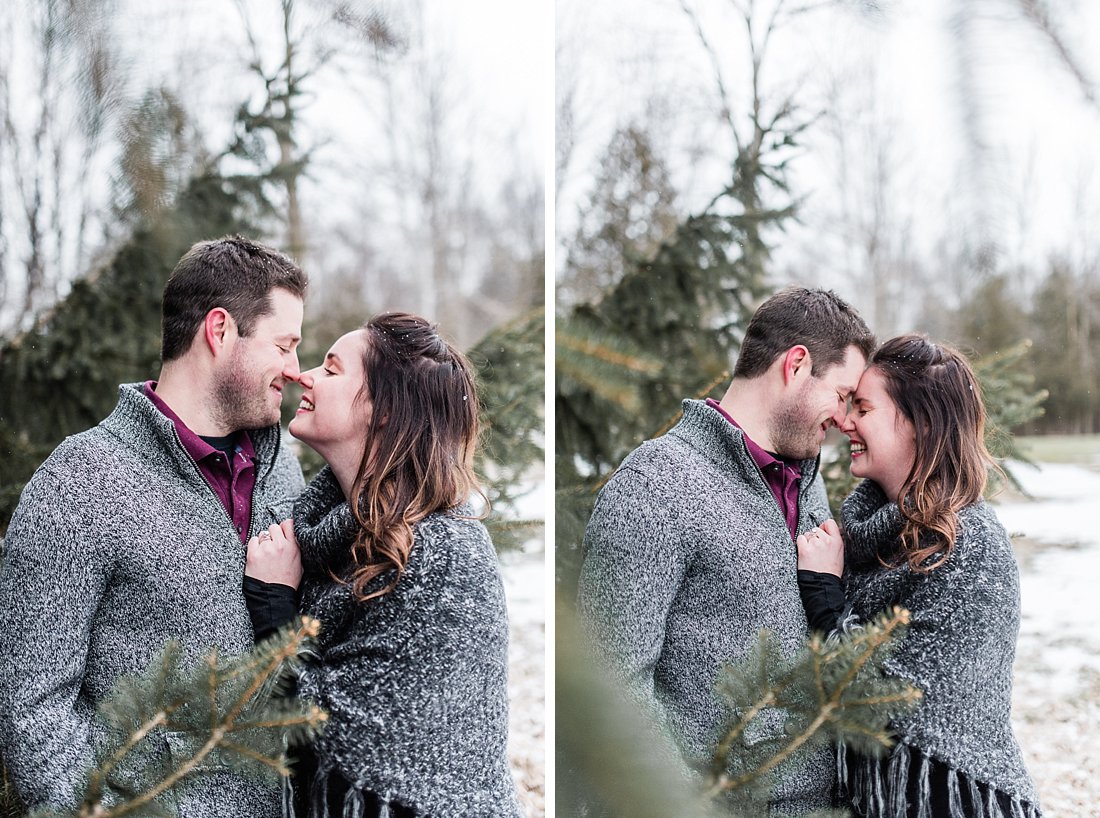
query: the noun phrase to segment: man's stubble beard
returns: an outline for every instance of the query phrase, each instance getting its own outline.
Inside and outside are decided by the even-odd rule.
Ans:
[[[271,383],[250,368],[238,344],[234,351],[228,367],[215,383],[213,393],[214,402],[213,413],[221,425],[228,428],[230,432],[263,428],[279,422],[280,416],[278,408],[272,410],[269,402],[268,391]]]
[[[778,409],[770,420],[769,429],[771,440],[776,454],[789,458],[800,460],[816,458],[820,452],[820,443],[818,439],[820,424],[806,407],[810,396],[810,383],[805,383],[799,393]]]

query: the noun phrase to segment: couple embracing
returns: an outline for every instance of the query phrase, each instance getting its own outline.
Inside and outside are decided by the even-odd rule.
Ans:
[[[896,605],[911,611],[911,629],[885,668],[924,691],[918,708],[891,724],[898,742],[885,758],[864,757],[844,747],[820,749],[781,768],[769,813],[792,816],[840,805],[862,818],[1038,818],[1042,812],[1010,724],[1012,668],[1019,622],[1018,572],[1008,535],[982,497],[991,460],[983,441],[985,413],[979,384],[962,354],[917,335],[900,336],[879,345],[852,307],[828,291],[788,287],[759,306],[747,329],[731,384],[720,401],[684,401],[683,418],[668,433],[639,447],[625,459],[600,494],[586,532],[578,605],[591,637],[616,678],[671,734],[689,767],[707,770],[726,716],[713,687],[724,664],[747,654],[762,627],[776,635],[787,657],[802,647],[810,630],[839,634]],[[850,438],[853,475],[862,479],[833,521],[819,468],[821,446],[831,425]]]
[[[478,489],[471,465],[478,434],[478,406],[470,364],[425,319],[402,313],[383,314],[337,340],[320,365],[302,373],[297,359],[307,278],[291,259],[245,238],[229,237],[195,245],[180,261],[164,289],[162,367],[158,380],[121,386],[117,407],[99,426],[63,441],[28,482],[8,531],[0,583],[0,750],[11,778],[29,807],[71,808],[102,733],[94,712],[119,676],[143,672],[169,638],[179,641],[185,658],[195,663],[211,648],[237,656],[301,612],[322,622],[316,649],[299,674],[296,691],[330,714],[323,735],[297,755],[292,797],[223,769],[206,769],[178,799],[181,818],[273,818],[280,815],[519,816],[520,811],[507,760],[507,620],[495,551],[469,500]],[[282,390],[292,380],[305,390],[290,433],[322,455],[328,464],[308,486],[279,426]],[[168,762],[181,737],[164,733],[160,752]]]

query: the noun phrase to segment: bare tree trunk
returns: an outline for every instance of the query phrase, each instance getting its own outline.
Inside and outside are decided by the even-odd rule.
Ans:
[[[298,177],[300,173],[295,164],[298,160],[293,130],[296,123],[296,112],[293,106],[298,90],[299,79],[294,70],[296,46],[292,33],[292,19],[295,0],[282,0],[284,48],[285,95],[283,99],[282,126],[276,129],[281,164],[286,174],[287,208],[287,249],[293,257],[300,259],[304,257],[306,250],[298,193]]]

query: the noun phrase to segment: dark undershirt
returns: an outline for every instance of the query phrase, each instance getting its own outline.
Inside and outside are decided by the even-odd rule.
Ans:
[[[257,643],[277,632],[281,627],[290,622],[298,615],[297,590],[284,584],[264,582],[249,576],[244,576],[243,590]]]
[[[236,433],[226,436],[211,436],[199,435],[200,439],[212,447],[227,454],[234,452],[237,437]]]
[[[840,578],[832,574],[799,569],[797,573],[797,577],[801,599],[806,615],[810,630],[828,634],[838,627],[839,621],[846,607],[846,601]]]

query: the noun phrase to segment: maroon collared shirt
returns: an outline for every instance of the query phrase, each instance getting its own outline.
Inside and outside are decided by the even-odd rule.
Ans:
[[[719,412],[729,422],[742,431],[748,452],[759,468],[780,509],[784,516],[791,534],[792,540],[797,538],[799,513],[799,492],[801,477],[801,469],[799,464],[776,456],[763,449],[750,438],[733,418],[713,399],[707,398],[707,405]]]
[[[159,411],[172,421],[185,450],[195,462],[200,472],[229,515],[243,544],[248,542],[252,507],[252,497],[256,476],[254,447],[249,435],[243,431],[237,431],[234,451],[230,453],[220,451],[195,434],[155,392],[156,382],[151,380],[145,383],[145,394]]]

